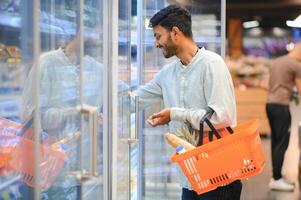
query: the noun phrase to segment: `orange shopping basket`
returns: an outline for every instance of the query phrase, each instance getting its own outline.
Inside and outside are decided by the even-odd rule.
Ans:
[[[4,118],[0,118],[0,170],[4,170],[6,172],[1,174],[0,175],[4,176],[8,173],[13,172],[17,172],[20,176],[20,180],[32,187],[36,186],[35,185],[35,166],[33,131],[31,126],[33,121],[31,119],[22,126],[15,122],[8,120]],[[59,175],[64,164],[66,159],[66,155],[65,152],[58,148],[41,144],[40,149],[40,164],[39,164],[41,180],[39,184],[42,190],[47,190],[53,183]]]
[[[2,118],[0,118],[0,169],[4,167],[7,163],[9,159],[11,153],[18,143],[18,138],[15,137],[16,133],[21,127],[21,125],[12,121]]]
[[[200,122],[200,140],[199,144],[202,144],[203,136],[203,125],[205,121],[210,129],[209,139],[212,140],[212,136],[215,135],[218,140],[213,141],[181,154],[175,154],[171,157],[171,161],[177,163],[184,173],[190,183],[193,190],[200,194],[213,190],[222,185],[231,183],[236,180],[242,179],[259,174],[262,170],[265,163],[265,159],[263,149],[260,138],[258,128],[259,124],[259,120],[253,120],[239,125],[232,130],[231,128],[227,128],[230,134],[225,137],[221,138],[219,133],[209,121],[209,117],[213,114],[213,110],[209,110]]]
[[[7,169],[17,172],[21,175],[21,180],[31,187],[35,187],[35,168],[34,141],[21,137],[20,136],[20,141],[18,145],[11,154],[11,157],[8,162]],[[59,175],[63,166],[65,162],[66,158],[65,152],[54,148],[45,146],[46,145],[40,145],[40,162],[39,166],[40,172],[40,180],[39,184],[42,190],[47,190],[53,183]]]

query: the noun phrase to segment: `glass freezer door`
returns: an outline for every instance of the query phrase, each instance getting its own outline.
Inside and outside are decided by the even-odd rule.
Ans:
[[[26,75],[31,71],[33,58],[32,25],[32,1],[25,4],[19,1],[1,1],[0,12],[0,86],[0,139],[1,143],[0,148],[0,199],[33,199],[33,193],[27,189],[27,185],[24,183],[22,175],[16,166],[11,164],[11,160],[13,156],[14,149],[18,147],[22,133],[23,117],[23,106],[22,94],[24,90],[24,84],[26,79]],[[28,124],[32,124],[31,120]],[[33,144],[32,139],[30,144]]]
[[[103,88],[107,86],[103,80],[106,69],[103,64],[103,23],[102,0],[18,1],[8,0],[1,3],[0,10],[0,78],[0,135],[1,139],[0,164],[0,199],[97,199],[102,199],[103,193],[102,175],[103,157],[102,139],[103,133]],[[36,131],[40,139],[34,141]],[[37,144],[41,148],[35,148]]]
[[[103,7],[104,2],[101,0],[97,0],[81,1],[77,0],[72,4],[80,6],[74,11],[79,10],[77,17],[79,30],[75,30],[79,35],[79,41],[81,45],[78,46],[79,62],[80,69],[79,74],[80,87],[78,92],[81,93],[80,105],[77,105],[77,108],[80,113],[80,119],[81,123],[80,131],[81,135],[77,142],[77,155],[78,163],[75,170],[70,173],[75,173],[78,183],[77,198],[85,200],[100,199],[104,199],[103,179],[104,169],[103,171],[104,159],[103,154],[105,146],[104,145],[103,135],[109,133],[104,133],[104,122],[108,116],[103,114],[104,100],[106,96],[103,89],[107,87],[107,83],[104,78],[108,68],[104,63],[104,49],[105,47],[103,42],[104,38],[103,33],[104,16]],[[75,3],[79,1],[79,5]],[[71,1],[65,1],[69,3]]]
[[[102,153],[102,131],[103,89],[104,85],[103,76],[106,69],[103,64],[102,47],[102,11],[102,2],[98,0],[85,1],[79,0],[63,0],[61,1],[40,1],[40,8],[33,11],[39,13],[40,20],[37,24],[41,30],[37,33],[40,40],[41,53],[37,59],[32,61],[31,65],[35,66],[29,71],[23,86],[21,118],[23,128],[20,133],[25,137],[20,140],[16,153],[12,156],[21,167],[14,170],[22,171],[21,188],[24,193],[32,194],[37,185],[32,184],[37,177],[31,177],[34,161],[39,168],[39,185],[41,190],[40,197],[44,199],[91,199],[102,198],[103,187],[102,180],[102,168],[103,164]],[[35,126],[40,136],[40,141],[33,141],[40,144],[39,161],[33,154],[33,147],[30,133],[33,116],[38,116]],[[22,39],[26,48],[26,43],[32,39],[24,33]],[[32,101],[38,93],[38,103]],[[38,74],[32,69],[39,69]],[[32,20],[29,15],[27,20]],[[38,78],[39,84],[35,84]],[[39,91],[34,95],[33,91]]]
[[[137,191],[138,147],[137,143],[138,141],[137,126],[136,128],[138,117],[138,97],[130,93],[131,87],[132,86],[131,79],[132,72],[131,67],[131,1],[127,0],[119,0],[118,18],[118,64],[117,68],[118,78],[117,82],[118,94],[117,104],[118,109],[117,122],[117,134],[116,151],[117,161],[116,168],[113,172],[116,176],[116,181],[115,185],[117,190],[116,199],[131,200],[137,199]],[[117,6],[113,6],[113,8]]]

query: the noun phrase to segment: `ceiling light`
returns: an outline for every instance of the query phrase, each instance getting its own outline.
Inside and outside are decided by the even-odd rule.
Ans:
[[[290,20],[287,20],[286,23],[287,26],[292,27],[301,28],[301,15],[299,15],[294,21]]]
[[[286,32],[282,29],[278,27],[274,27],[272,30],[273,34],[278,37],[280,37],[285,36]]]
[[[247,29],[248,28],[254,28],[259,26],[259,22],[256,20],[251,21],[243,22],[243,27]]]
[[[250,32],[249,32],[251,36],[257,37],[261,35],[262,35],[263,31],[262,33],[262,29],[257,27],[258,28],[254,28],[250,29]]]

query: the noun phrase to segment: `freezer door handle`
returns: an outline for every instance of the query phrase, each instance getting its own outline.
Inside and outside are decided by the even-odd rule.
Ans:
[[[93,176],[98,176],[98,150],[98,120],[97,107],[85,104],[84,104],[79,108],[81,113],[88,116],[89,133],[90,149],[89,169],[89,174]]]
[[[134,136],[133,138],[131,133],[130,131],[130,136],[128,140],[130,144],[131,143],[137,143],[139,139],[138,129],[139,117],[139,97],[136,93],[132,92],[130,92],[128,93],[131,100],[132,101],[134,102],[135,116],[135,122],[134,127],[135,129]]]

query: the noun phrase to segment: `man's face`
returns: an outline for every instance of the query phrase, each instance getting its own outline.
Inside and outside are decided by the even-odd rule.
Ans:
[[[158,48],[162,49],[163,54],[165,58],[169,58],[175,55],[176,53],[176,49],[177,49],[171,38],[171,33],[163,27],[159,25],[153,27],[154,36],[155,40],[155,47]]]

